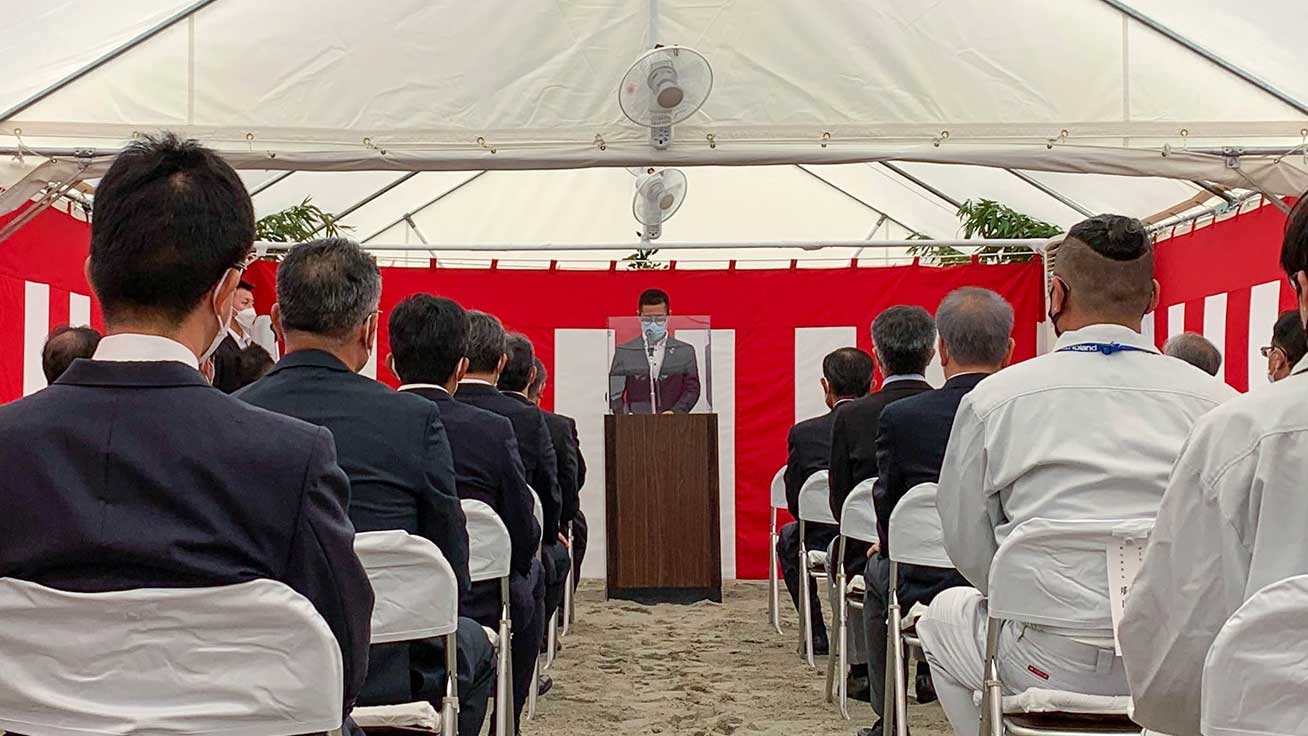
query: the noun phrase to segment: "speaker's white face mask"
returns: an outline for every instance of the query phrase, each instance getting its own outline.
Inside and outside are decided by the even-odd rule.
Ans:
[[[257,318],[257,313],[253,307],[247,307],[247,308],[236,311],[233,318],[238,325],[247,333],[251,331],[254,323]]]

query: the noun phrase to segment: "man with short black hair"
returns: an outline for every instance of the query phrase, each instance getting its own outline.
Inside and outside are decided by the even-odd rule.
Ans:
[[[905,398],[886,406],[880,416],[876,442],[878,474],[873,493],[879,536],[878,553],[869,558],[864,572],[865,590],[862,615],[867,636],[872,708],[881,717],[884,708],[888,636],[887,615],[889,596],[889,520],[897,504],[915,485],[938,482],[954,418],[962,399],[988,376],[998,371],[1010,361],[1015,342],[1010,338],[1014,321],[1013,309],[999,294],[983,288],[963,287],[950,292],[941,302],[934,317],[939,334],[938,351],[946,381],[940,389]],[[900,564],[897,589],[901,610],[908,611],[916,604],[929,604],[940,591],[968,584],[955,570]],[[925,662],[918,665],[915,692],[919,704],[934,700],[934,691]],[[870,728],[861,730],[859,736],[882,736],[882,725],[880,721]]]
[[[832,428],[837,408],[866,395],[870,389],[873,372],[872,357],[858,348],[848,347],[835,350],[824,357],[820,382],[828,412],[795,424],[788,433],[787,448],[787,462],[784,479],[788,510],[793,518],[799,519],[799,494],[804,481],[816,472],[827,469],[830,460]],[[800,543],[797,521],[782,526],[776,547],[785,583],[796,609],[800,610]],[[828,637],[816,586],[811,585],[807,593],[812,604],[814,652],[823,655],[829,648]],[[807,523],[804,547],[810,551],[826,551],[838,533],[838,527],[817,523]]]
[[[101,339],[100,333],[92,328],[84,326],[75,327],[68,325],[60,325],[50,332],[43,347],[42,354],[42,368],[48,385],[54,383],[76,359],[91,359]]]
[[[243,279],[238,284],[233,298],[232,315],[226,336],[213,356],[213,385],[226,393],[232,393],[249,383],[242,383],[241,351],[253,343],[252,329],[257,315],[254,308],[254,285]]]
[[[580,575],[580,569],[588,543],[588,526],[580,507],[579,493],[585,481],[586,465],[580,450],[579,439],[575,419],[542,409],[556,454],[562,498],[561,526],[571,525],[572,544],[570,549],[573,571],[573,587],[575,588]],[[548,378],[548,371],[538,356],[534,358],[534,377],[526,391],[528,399],[539,407]]]
[[[1308,506],[1303,487],[1303,472],[1308,456],[1308,390],[1308,364],[1299,361],[1285,380],[1229,401],[1198,420],[1171,473],[1143,564],[1127,600],[1119,634],[1135,709],[1133,718],[1153,731],[1180,734],[1200,734],[1201,691],[1206,660],[1219,631],[1246,601],[1265,586],[1308,573],[1308,548],[1303,535]],[[1287,219],[1280,263],[1295,293],[1300,328],[1308,311],[1308,196],[1302,196]],[[1297,676],[1302,661],[1251,648],[1249,657],[1271,657],[1270,667],[1284,666],[1286,690],[1277,694],[1288,711],[1302,703]],[[1248,731],[1301,732],[1302,724],[1268,727],[1271,717]],[[1224,687],[1239,688],[1230,671],[1217,671]],[[1269,627],[1263,646],[1276,646],[1274,627]]]
[[[1153,247],[1148,232],[1137,219],[1102,214],[1073,226],[1058,246],[1050,285],[1049,316],[1058,338],[1053,352],[1009,367],[983,380],[961,400],[950,435],[939,480],[938,504],[946,550],[959,571],[975,588],[953,588],[937,595],[917,626],[943,707],[956,732],[975,730],[980,714],[972,695],[982,688],[988,612],[985,599],[995,552],[1020,524],[1035,519],[1062,521],[1155,518],[1171,471],[1191,427],[1203,415],[1234,395],[1234,390],[1189,366],[1163,357],[1140,331],[1143,316],[1157,305],[1158,286],[1153,277]],[[1112,630],[1079,631],[1071,635],[1044,627],[1006,624],[999,634],[999,672],[1006,696],[1032,687],[1111,696],[1129,694],[1121,659],[1115,656]],[[1082,610],[1108,611],[1108,591],[1066,572],[1078,566],[1032,567],[1035,583]]]
[[[1201,334],[1194,332],[1182,332],[1168,339],[1164,345],[1163,351],[1164,355],[1181,360],[1213,376],[1217,376],[1220,371],[1223,359],[1220,350]]]
[[[1267,376],[1270,383],[1285,379],[1305,356],[1308,352],[1308,341],[1303,322],[1297,310],[1287,310],[1280,315],[1274,325],[1270,345],[1261,348],[1261,353],[1268,362]]]
[[[331,433],[307,423],[254,408],[212,389],[196,369],[225,336],[235,289],[253,251],[254,211],[242,180],[219,155],[193,141],[165,134],[141,137],[125,147],[101,179],[95,197],[87,275],[102,309],[106,333],[91,360],[77,360],[46,390],[0,408],[0,575],[76,593],[231,585],[262,578],[281,582],[312,603],[338,641],[344,666],[343,716],[350,712],[367,670],[373,591],[353,549],[354,532],[346,513],[351,487],[337,463]],[[150,653],[151,665],[165,670],[170,664],[160,652]],[[100,662],[106,672],[116,663]]]
[[[499,515],[509,533],[512,558],[510,577],[511,649],[514,697],[515,731],[530,690],[544,632],[544,586],[542,565],[535,557],[540,530],[533,517],[534,500],[526,480],[511,422],[502,416],[455,400],[453,395],[467,368],[468,320],[466,311],[455,301],[419,293],[396,305],[389,318],[390,365],[402,384],[399,390],[423,397],[439,405],[450,442],[459,498],[484,502]],[[502,599],[499,580],[477,581],[460,601],[460,613],[493,630],[498,624]]]
[[[349,514],[358,532],[399,530],[425,538],[437,546],[455,572],[461,596],[469,590],[467,525],[457,493],[449,442],[437,405],[420,397],[397,392],[359,373],[371,357],[378,327],[381,275],[372,257],[351,240],[332,238],[295,245],[278,265],[273,320],[286,347],[286,355],[268,375],[235,395],[255,406],[302,419],[331,430],[341,466],[351,481]],[[426,700],[438,707],[445,691],[446,667],[443,639],[375,645],[360,705],[386,705]],[[495,661],[492,648],[481,626],[469,618],[460,618],[458,634],[459,733],[476,734],[485,716],[487,700],[494,686]]]
[[[671,336],[669,332],[670,301],[666,292],[658,289],[647,289],[638,297],[638,316],[641,327],[640,337],[617,346],[610,370],[609,405],[615,414],[663,414],[691,412],[699,401],[701,392],[698,363],[694,346]]]
[[[930,314],[921,307],[900,305],[889,308],[877,316],[872,325],[873,353],[883,377],[881,390],[843,406],[836,412],[833,423],[830,468],[830,503],[834,517],[839,521],[845,500],[857,484],[878,476],[876,446],[879,417],[886,405],[932,389],[925,379],[925,371],[933,356],[936,337],[935,323]],[[849,575],[861,574],[870,553],[871,545],[855,540],[849,540],[844,564]]]

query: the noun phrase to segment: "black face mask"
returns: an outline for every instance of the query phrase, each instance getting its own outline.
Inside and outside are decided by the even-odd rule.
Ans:
[[[1056,335],[1061,335],[1061,331],[1058,326],[1058,319],[1064,310],[1053,311],[1052,307],[1053,301],[1053,279],[1057,279],[1063,286],[1064,296],[1064,305],[1070,295],[1070,286],[1062,279],[1056,276],[1052,276],[1049,296],[1049,300],[1051,309],[1047,314]]]

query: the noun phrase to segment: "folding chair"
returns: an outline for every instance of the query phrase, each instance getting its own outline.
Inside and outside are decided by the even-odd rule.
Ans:
[[[836,568],[835,590],[840,591],[840,605],[832,612],[833,620],[832,629],[836,631],[837,657],[828,657],[827,680],[827,702],[832,702],[834,689],[842,717],[849,721],[848,702],[848,611],[852,607],[862,610],[863,575],[856,575],[847,581],[844,563],[847,540],[854,539],[869,543],[878,542],[876,513],[873,501],[873,490],[876,478],[869,478],[854,487],[842,506]]]
[[[883,711],[883,733],[907,736],[907,673],[913,652],[921,653],[921,643],[914,624],[905,628],[902,607],[898,598],[899,564],[941,568],[954,567],[944,547],[942,525],[936,505],[937,483],[923,483],[911,488],[895,506],[888,523],[890,563],[888,581],[887,616],[887,652],[885,700]]]
[[[1220,630],[1207,655],[1203,673],[1201,716],[1201,733],[1205,736],[1301,736],[1308,732],[1308,700],[1304,688],[1308,673],[1308,575],[1299,575],[1268,585],[1249,597]]]
[[[529,485],[533,498],[533,514],[542,535],[537,541],[536,554],[540,558],[545,531],[544,526],[543,507],[539,495]],[[524,719],[529,720],[534,719],[538,696],[538,686],[534,684],[530,689]],[[553,616],[547,624],[547,661],[546,668],[553,658],[555,642],[553,634],[553,628],[558,620]],[[534,667],[532,681],[537,684],[540,678],[541,665],[538,658]]]
[[[400,530],[358,533],[355,537],[355,551],[368,576],[375,598],[371,619],[371,644],[406,642],[440,637],[445,639],[446,691],[439,715],[427,701],[376,707],[357,707],[350,713],[355,723],[366,731],[370,728],[410,728],[456,736],[459,706],[457,680],[458,582],[455,573],[436,545],[429,540]]]
[[[511,648],[512,626],[510,600],[511,540],[508,531],[499,515],[488,505],[480,501],[465,498],[461,503],[464,512],[469,541],[469,569],[471,582],[476,583],[491,580],[500,580],[501,613],[496,637],[497,663],[497,680],[495,702],[495,733],[499,736],[512,736],[513,690]]]
[[[783,634],[780,617],[781,603],[778,573],[779,559],[776,551],[779,536],[778,525],[778,510],[788,508],[785,494],[784,477],[787,466],[783,465],[776,473],[771,481],[770,492],[769,559],[768,577],[769,589],[769,623],[774,626],[778,634]]]
[[[1121,589],[1124,600],[1133,582],[1114,568],[1114,578],[1109,577],[1111,555],[1141,555],[1153,526],[1153,520],[1065,520],[1033,519],[1019,525],[1000,546],[992,562],[990,571],[984,683],[981,695],[981,734],[996,736],[1137,736],[1143,729],[1129,719],[1130,696],[1097,696],[1037,688],[1005,697],[998,667],[998,648],[1004,622],[1052,627],[1112,643],[1116,628],[1110,602],[1110,586]]]
[[[831,511],[829,501],[829,482],[827,470],[819,470],[808,477],[801,486],[799,497],[799,543],[800,601],[802,624],[803,650],[810,667],[816,668],[812,638],[813,630],[813,613],[809,587],[817,583],[826,583],[828,574],[828,561],[826,550],[807,550],[805,545],[807,523],[823,523],[835,526],[836,521]]]
[[[332,731],[341,727],[344,673],[340,649],[328,626],[309,601],[282,583],[265,579],[218,587],[137,589],[106,593],[72,593],[10,578],[0,578],[0,725],[0,730],[35,736],[223,733],[244,736],[285,736]]]

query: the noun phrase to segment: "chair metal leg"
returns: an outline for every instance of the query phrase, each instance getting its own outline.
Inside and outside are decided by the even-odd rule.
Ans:
[[[540,673],[540,664],[538,659],[533,669],[533,673],[531,681],[524,719],[529,721],[533,719],[536,711],[538,697]]]
[[[888,593],[887,618],[887,642],[884,696],[882,716],[883,734],[899,736],[901,724],[906,732],[907,724],[902,724],[899,715],[899,688],[903,666],[900,609],[897,594],[897,565],[892,561],[890,565]]]
[[[841,631],[839,625],[838,611],[832,611],[832,617],[829,631],[837,633],[836,639],[830,642],[830,645],[835,647],[835,651],[830,651],[827,658],[825,698],[828,704],[834,702],[835,694],[835,680],[837,660],[841,659],[843,643],[840,636]]]
[[[511,733],[513,720],[513,690],[511,646],[512,625],[509,604],[509,578],[505,577],[501,581],[502,608],[499,627],[498,678],[495,696],[495,736],[516,736]]]
[[[570,564],[565,580],[564,596],[562,606],[561,627],[559,633],[560,638],[565,637],[569,634],[574,612],[574,567]],[[569,524],[567,534],[568,548],[571,554],[573,548],[573,538],[571,524]]]
[[[850,720],[848,704],[848,683],[849,669],[848,658],[849,620],[848,615],[849,609],[845,589],[845,577],[843,566],[840,574],[839,597],[840,601],[839,610],[839,638],[838,697],[839,706],[842,717],[846,720]]]
[[[547,630],[547,659],[542,669],[546,671],[550,669],[556,658],[557,652],[560,612],[557,610],[550,620]]]
[[[813,614],[810,597],[810,587],[813,581],[808,568],[806,551],[803,542],[803,522],[801,522],[799,558],[799,566],[800,579],[799,594],[802,624],[803,649],[808,666],[815,669],[816,665],[813,641]]]
[[[1002,627],[1002,623],[992,618],[987,623],[986,658],[984,664],[984,673],[980,730],[980,736],[1003,736],[1002,691],[997,665],[998,646]]]
[[[778,634],[782,633],[780,618],[780,602],[778,572],[778,557],[776,549],[778,541],[778,535],[776,530],[777,518],[777,510],[773,508],[770,514],[769,541],[769,565],[768,572],[769,594],[769,623],[774,626]]]
[[[446,694],[442,701],[441,718],[441,730],[442,736],[456,736],[458,715],[460,709],[457,679],[457,633],[452,633],[446,637],[446,663],[447,681]]]

